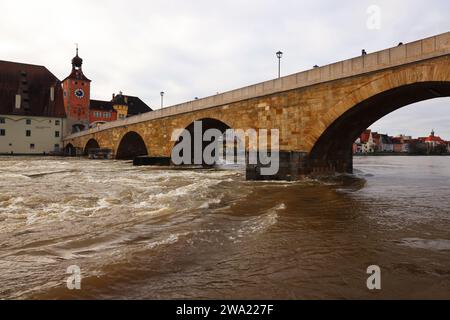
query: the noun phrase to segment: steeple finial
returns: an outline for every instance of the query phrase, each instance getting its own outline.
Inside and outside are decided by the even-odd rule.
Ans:
[[[83,61],[78,55],[79,49],[78,43],[75,43],[76,47],[76,55],[72,60],[72,64],[74,68],[81,69],[81,68]]]

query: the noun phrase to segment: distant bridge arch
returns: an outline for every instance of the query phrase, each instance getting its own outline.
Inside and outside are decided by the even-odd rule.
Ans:
[[[84,155],[88,155],[90,150],[95,149],[99,149],[100,147],[99,143],[95,139],[91,138],[92,139],[89,139],[85,146],[83,150],[84,150]]]
[[[67,156],[73,157],[76,156],[76,149],[73,144],[70,143],[66,145],[64,149],[64,154]]]

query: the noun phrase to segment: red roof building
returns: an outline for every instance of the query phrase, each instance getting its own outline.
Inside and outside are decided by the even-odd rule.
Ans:
[[[435,135],[434,129],[429,136],[430,137],[424,138],[424,142],[430,144],[434,146],[441,145],[445,145],[448,143],[440,137]]]

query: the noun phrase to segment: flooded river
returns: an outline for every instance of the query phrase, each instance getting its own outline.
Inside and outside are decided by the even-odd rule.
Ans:
[[[0,157],[0,299],[161,299],[184,298],[209,299],[236,299],[425,298],[450,298],[450,157],[355,157],[355,175],[287,183],[246,182],[240,170],[171,170],[132,166],[129,162],[60,158],[22,158]],[[382,271],[382,291],[372,292],[366,288],[367,268],[371,265],[379,265]],[[66,286],[67,268],[74,265],[80,267],[82,277],[81,290],[68,290]]]

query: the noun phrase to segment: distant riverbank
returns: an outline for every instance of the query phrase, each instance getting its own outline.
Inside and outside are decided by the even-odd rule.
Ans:
[[[392,153],[371,153],[369,154],[354,154],[354,156],[359,157],[363,157],[382,156],[403,156],[407,157],[416,156],[426,156],[424,157],[433,156],[450,156],[450,154],[428,154],[430,155],[424,154],[410,154]]]

